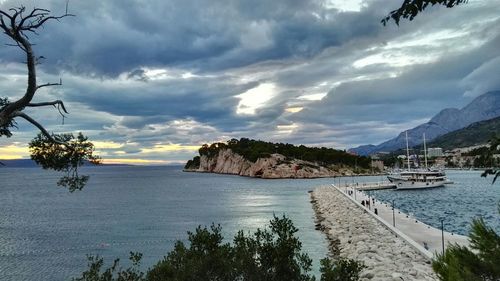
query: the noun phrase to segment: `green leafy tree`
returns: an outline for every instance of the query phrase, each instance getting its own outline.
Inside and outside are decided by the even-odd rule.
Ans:
[[[455,244],[447,248],[444,254],[438,255],[432,264],[434,270],[442,281],[489,281],[500,280],[500,237],[492,228],[487,226],[481,218],[473,219],[471,231],[469,236],[470,244],[470,248]]]
[[[392,19],[398,26],[401,18],[406,19],[413,20],[420,12],[424,11],[427,7],[437,5],[446,6],[447,8],[451,8],[460,4],[469,2],[466,0],[404,0],[400,8],[397,9],[390,12],[388,16],[380,21],[385,25]]]
[[[82,273],[82,276],[72,280],[77,281],[213,281],[283,281],[312,281],[316,278],[310,274],[312,262],[308,255],[301,251],[302,246],[299,240],[295,235],[298,230],[293,224],[291,220],[284,216],[280,218],[275,216],[270,222],[269,228],[259,229],[254,234],[246,234],[240,230],[234,237],[233,244],[223,242],[220,226],[213,225],[209,228],[198,227],[194,232],[188,232],[188,246],[180,241],[176,242],[173,250],[163,259],[151,268],[145,274],[139,271],[140,255],[131,253],[132,266],[125,269],[119,268],[119,260],[115,260],[109,268],[103,268],[104,261],[100,257],[89,257],[88,269]],[[321,262],[321,281],[354,281],[359,280],[359,275],[364,266],[355,261],[342,259],[335,261],[324,258]]]
[[[27,80],[27,85],[24,95],[19,99],[11,101],[6,97],[0,98],[0,137],[12,137],[12,128],[16,128],[16,120],[20,118],[30,123],[40,130],[41,134],[30,143],[31,158],[45,169],[67,172],[59,181],[58,185],[66,187],[71,191],[82,189],[89,177],[78,175],[77,169],[87,161],[98,164],[99,158],[93,154],[94,150],[93,144],[80,134],[76,137],[71,134],[64,134],[60,135],[49,133],[43,125],[26,113],[26,109],[50,106],[56,108],[63,117],[68,113],[64,104],[61,100],[41,102],[33,102],[38,91],[43,88],[62,85],[62,81],[55,83],[38,83],[36,69],[43,58],[35,55],[33,44],[27,34],[36,34],[47,22],[73,16],[67,13],[67,5],[65,14],[61,16],[51,16],[49,10],[37,8],[28,11],[23,6],[4,10],[0,9],[0,29],[14,43],[8,45],[19,49],[25,54],[28,75]]]
[[[329,259],[322,259],[321,262],[321,266],[320,270],[321,274],[321,281],[355,281],[360,279],[360,273],[365,267],[364,265],[354,260],[342,259],[335,262]]]
[[[145,281],[144,273],[139,270],[142,254],[136,253],[131,252],[129,258],[132,264],[129,268],[124,269],[119,266],[119,259],[116,259],[110,267],[103,269],[104,265],[104,259],[99,257],[89,256],[87,257],[88,261],[88,269],[82,273],[81,277],[71,279],[74,281]]]
[[[486,157],[492,158],[494,153],[498,153],[498,149],[500,146],[500,137],[496,136],[494,136],[490,141],[490,149],[483,154],[485,158]],[[489,175],[493,175],[493,179],[492,183],[495,183],[497,179],[500,175],[500,169],[486,169],[481,175],[482,177],[486,177]]]
[[[223,239],[220,226],[212,225],[210,229],[198,227],[194,233],[188,231],[188,239],[191,245],[187,246],[182,242],[178,241],[175,245],[174,250],[147,272],[147,280],[155,281],[166,280],[191,280],[195,281],[210,280],[234,280],[236,272],[232,266],[233,252],[229,243],[223,243]]]

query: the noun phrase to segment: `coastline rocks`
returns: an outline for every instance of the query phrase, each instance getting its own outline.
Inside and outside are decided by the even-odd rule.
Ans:
[[[280,154],[271,154],[270,157],[260,158],[254,163],[235,153],[229,149],[221,149],[215,157],[208,157],[204,155],[200,157],[200,166],[196,169],[185,169],[185,171],[194,172],[206,172],[228,174],[253,177],[259,177],[268,179],[289,178],[312,178],[329,177],[352,174],[351,170],[345,169],[334,170],[311,162],[294,159],[288,159],[284,156]]]
[[[403,240],[384,227],[381,223],[366,213],[333,187],[318,187],[311,194],[313,206],[317,216],[316,222],[320,224],[319,228],[323,230],[330,242],[330,249],[333,243],[337,248],[333,250],[332,255],[353,259],[363,262],[367,268],[362,271],[360,280],[378,280],[382,281],[389,280],[438,280],[431,267],[429,260],[418,252]]]

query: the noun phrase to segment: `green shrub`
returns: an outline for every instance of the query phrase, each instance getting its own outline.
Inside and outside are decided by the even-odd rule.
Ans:
[[[472,228],[469,237],[471,249],[456,244],[448,247],[443,255],[438,255],[432,264],[434,270],[437,274],[440,280],[445,281],[479,281],[500,280],[500,237],[492,228],[487,226],[482,219],[474,219],[472,223]]]
[[[198,227],[194,232],[188,232],[188,246],[180,241],[176,242],[174,249],[145,273],[138,271],[141,255],[131,253],[132,266],[126,269],[118,268],[119,261],[115,260],[112,266],[106,269],[103,268],[103,259],[98,257],[89,257],[88,269],[78,278],[72,280],[77,281],[161,281],[169,280],[176,281],[264,281],[312,281],[316,278],[310,274],[312,262],[308,255],[301,251],[302,244],[295,235],[298,230],[293,224],[291,220],[285,217],[279,218],[275,216],[270,222],[269,228],[259,229],[252,234],[239,231],[235,236],[232,244],[223,242],[224,238],[221,233],[221,227],[213,225],[209,228]],[[359,280],[359,274],[363,267],[360,263],[352,260],[340,260],[335,262],[324,258],[321,262],[321,281],[354,281]]]

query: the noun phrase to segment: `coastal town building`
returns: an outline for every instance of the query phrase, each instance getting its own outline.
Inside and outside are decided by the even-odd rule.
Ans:
[[[439,157],[443,156],[443,152],[442,148],[438,147],[433,147],[435,148],[428,148],[427,151],[427,156],[430,157]]]
[[[384,171],[384,162],[381,160],[376,160],[372,159],[371,164],[371,168],[375,169],[376,171],[378,168],[378,171]]]

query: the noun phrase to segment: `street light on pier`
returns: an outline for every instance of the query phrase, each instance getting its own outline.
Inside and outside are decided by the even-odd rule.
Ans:
[[[393,218],[393,227],[395,227],[395,207],[394,203],[395,205],[395,200],[392,200],[392,204]]]
[[[442,237],[442,254],[444,255],[445,250],[444,241],[444,217],[441,217],[440,219],[441,223]]]

